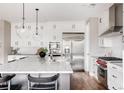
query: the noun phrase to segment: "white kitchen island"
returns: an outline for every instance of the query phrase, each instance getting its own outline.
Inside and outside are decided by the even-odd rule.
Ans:
[[[60,75],[59,80],[59,89],[64,90],[70,89],[70,74],[73,73],[71,66],[69,61],[68,61],[63,57],[58,57],[57,56],[56,61],[52,61],[48,58],[50,57],[41,58],[37,55],[24,55],[27,57],[23,59],[18,59],[14,61],[1,65],[0,66],[0,72],[3,73],[26,73],[24,74],[31,73],[38,73],[42,74],[46,73],[44,74],[49,73],[47,74],[54,73],[52,74],[57,73],[61,74]],[[15,58],[16,59],[15,57],[12,58]]]

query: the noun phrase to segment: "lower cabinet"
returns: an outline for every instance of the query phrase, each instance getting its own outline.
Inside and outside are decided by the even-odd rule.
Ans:
[[[107,66],[108,67],[107,78],[108,89],[113,90],[118,90],[123,88],[123,71],[122,67],[120,67],[111,63],[108,63]]]
[[[89,71],[91,76],[94,76],[98,81],[97,74],[97,63],[96,65],[97,58],[93,57],[91,57],[90,64],[90,69],[89,67],[90,71]]]

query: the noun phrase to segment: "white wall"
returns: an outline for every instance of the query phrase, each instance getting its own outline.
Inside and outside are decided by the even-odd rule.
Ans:
[[[36,30],[36,24],[34,23],[26,23],[25,26],[27,30],[25,32],[18,34],[18,31],[19,33],[21,27],[21,23],[12,23],[11,32],[12,30],[11,35],[11,46],[14,47],[36,47],[34,48],[43,47],[48,47],[48,43],[51,41],[57,41],[62,42],[62,32],[84,32],[85,30],[85,26],[83,21],[64,21],[60,22],[47,22],[39,23],[39,35],[37,38],[35,34]],[[72,25],[75,25],[75,28],[72,27]]]
[[[3,64],[8,62],[8,54],[10,53],[10,49],[11,37],[11,24],[9,22],[2,20],[0,20],[0,64]]]
[[[113,36],[112,38],[111,36],[112,43],[112,47],[106,48],[108,47],[100,48],[100,50],[98,52],[99,54],[104,56],[107,55],[105,56],[110,56],[122,58],[123,45],[122,40],[122,36]]]
[[[112,54],[113,56],[122,58],[123,45],[122,40],[122,36],[115,36],[117,37],[112,37]]]

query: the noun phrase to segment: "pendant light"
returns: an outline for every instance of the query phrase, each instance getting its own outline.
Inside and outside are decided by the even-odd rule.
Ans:
[[[36,8],[35,11],[36,9],[36,33],[34,34],[38,35],[38,13],[39,9]]]
[[[24,4],[23,2],[23,8],[22,15],[23,13],[22,17],[23,15],[22,20],[22,27],[20,31],[21,32],[25,32],[25,11],[24,7],[25,9]]]

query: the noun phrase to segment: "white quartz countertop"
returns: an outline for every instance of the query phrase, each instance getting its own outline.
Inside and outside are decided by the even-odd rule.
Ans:
[[[11,62],[17,60],[22,59],[26,57],[26,55],[8,55],[8,62]]]
[[[18,59],[18,57],[16,57],[17,59],[15,61],[1,65],[0,66],[0,72],[3,73],[73,73],[70,63],[71,62],[68,62],[65,58],[61,57],[58,57],[55,62],[52,61],[48,58],[50,57],[42,58],[42,59],[37,55],[25,55],[21,57],[27,57],[23,59]]]
[[[110,63],[113,64],[122,68],[123,67],[123,63],[122,62],[120,63]]]

